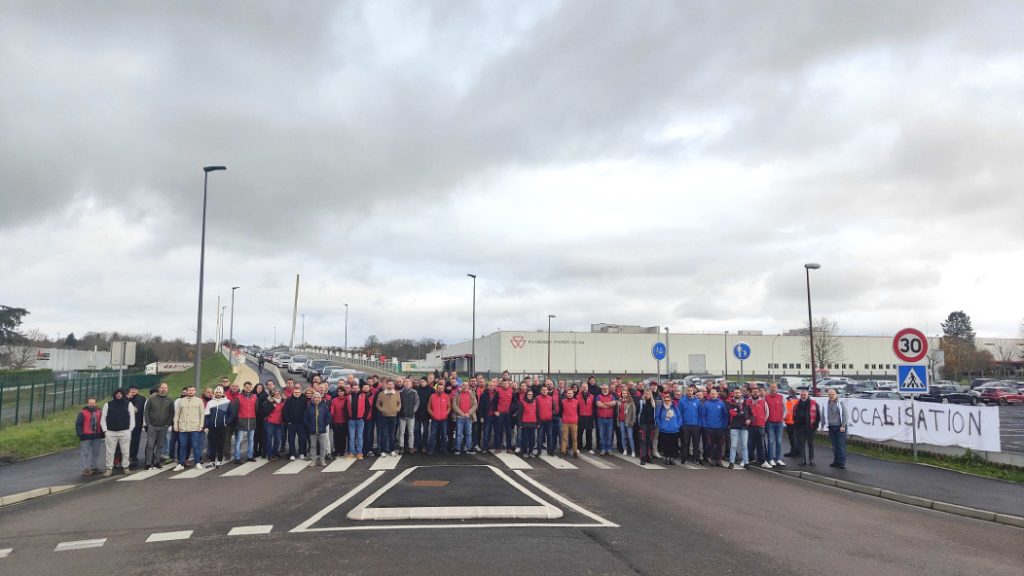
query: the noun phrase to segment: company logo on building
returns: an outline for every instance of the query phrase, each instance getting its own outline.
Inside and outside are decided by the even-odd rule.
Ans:
[[[523,336],[513,336],[509,339],[514,349],[520,349],[524,346],[526,342],[526,338]]]

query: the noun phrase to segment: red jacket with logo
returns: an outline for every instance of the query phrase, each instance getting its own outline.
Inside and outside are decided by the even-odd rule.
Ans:
[[[785,398],[780,394],[770,394],[770,393],[764,396],[764,400],[767,404],[768,410],[768,422],[777,423],[783,423],[783,420],[785,412]]]
[[[768,405],[764,400],[759,398],[758,400],[748,399],[747,402],[750,407],[752,416],[751,421],[751,426],[758,427],[764,427],[768,417]]]
[[[496,411],[502,414],[509,414],[512,401],[514,394],[512,387],[499,387],[496,388],[498,395],[497,409]]]
[[[561,401],[562,413],[562,420],[563,424],[577,424],[579,420],[579,408],[580,404],[578,399],[574,397],[570,399],[565,399]]]
[[[614,418],[614,407],[597,407],[597,418]],[[597,402],[610,403],[614,402],[615,398],[611,394],[603,395],[604,394],[597,396]]]
[[[333,424],[341,424],[347,422],[347,395],[340,394],[331,401],[330,410]]]
[[[520,419],[523,424],[537,424],[538,408],[538,404],[536,400],[533,402],[528,402],[524,401],[520,406]]]
[[[553,397],[541,395],[535,398],[536,411],[540,421],[543,422],[551,421],[553,419],[555,403]]]
[[[590,394],[579,394],[579,417],[594,417],[594,403],[595,397]]]
[[[437,393],[437,392],[430,397],[431,418],[435,421],[444,421],[448,419],[451,405],[451,400],[449,396],[443,392]]]

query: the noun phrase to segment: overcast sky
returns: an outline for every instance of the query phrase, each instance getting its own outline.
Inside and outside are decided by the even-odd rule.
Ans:
[[[227,165],[210,178],[204,333],[212,336],[217,296],[236,291],[235,337],[242,342],[288,341],[295,274],[303,275],[299,303],[311,343],[342,344],[345,302],[350,305],[349,343],[360,344],[367,337],[469,339],[473,273],[477,274],[477,332],[545,328],[548,313],[556,330],[586,330],[595,322],[670,326],[673,331],[786,330],[807,322],[803,263],[821,262],[811,279],[815,314],[836,318],[845,334],[889,334],[906,325],[935,333],[950,310],[965,310],[980,336],[1015,336],[1024,310],[1024,193],[1024,4],[1017,2],[609,2],[597,1],[481,2],[60,2],[25,0],[0,7],[0,304],[30,309],[25,325],[52,335],[116,329],[194,339],[204,164]]]

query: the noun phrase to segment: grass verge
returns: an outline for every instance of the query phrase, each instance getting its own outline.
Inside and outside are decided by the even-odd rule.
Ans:
[[[81,408],[78,407],[48,414],[47,418],[16,426],[8,426],[0,429],[0,462],[10,462],[79,446],[79,441],[75,432],[75,421]],[[223,375],[232,376],[230,363],[219,353],[203,359],[200,377],[205,386],[215,386]],[[195,374],[194,368],[183,372],[170,375],[164,380],[168,383],[170,396],[177,397],[184,387],[194,382]],[[107,399],[100,398],[97,405],[103,406]]]
[[[919,453],[916,461],[911,450],[906,449],[864,444],[857,442],[848,442],[847,448],[849,452],[887,460],[914,463],[926,464],[957,471],[1024,484],[1024,469],[1005,465],[987,462],[980,456],[968,451],[964,456],[945,456]]]

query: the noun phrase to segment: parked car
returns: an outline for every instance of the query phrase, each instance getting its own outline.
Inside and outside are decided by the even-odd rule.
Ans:
[[[339,381],[346,380],[349,375],[353,375],[356,380],[363,381],[367,380],[368,376],[365,372],[344,368],[331,370],[325,380],[330,390],[333,385],[334,390],[337,388]]]
[[[893,380],[876,380],[875,382],[877,389],[882,390],[895,390],[899,387],[897,381]]]
[[[273,358],[273,363],[279,368],[286,368],[291,359],[291,355],[286,353],[280,353]]]
[[[778,379],[778,383],[781,389],[784,384],[788,389],[796,389],[803,386],[807,386],[807,379],[800,377],[788,376],[784,376]]]
[[[1004,385],[986,387],[980,396],[980,401],[986,404],[998,404],[1002,406],[1013,404],[1024,404],[1024,395],[1019,388],[1008,383]]]
[[[296,355],[292,356],[287,364],[287,369],[288,373],[302,373],[304,368],[305,364],[309,358],[303,355]]]
[[[947,404],[957,404],[976,405],[980,402],[978,397],[967,392],[960,392],[955,385],[949,384],[929,386],[927,393],[917,395],[916,400],[923,402],[931,402]]]
[[[903,396],[899,392],[876,390],[874,391],[866,391],[860,392],[852,396],[853,397],[859,399],[874,399],[897,400],[902,400]]]
[[[970,384],[970,388],[973,389],[978,388],[978,387],[988,383],[998,381],[994,378],[973,378]]]
[[[312,380],[313,376],[320,375],[322,376],[321,370],[326,366],[330,365],[330,361],[326,359],[313,359],[306,362],[305,368],[303,372],[304,377],[308,380]]]

